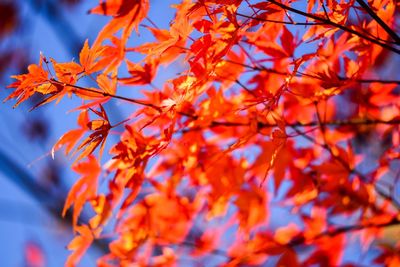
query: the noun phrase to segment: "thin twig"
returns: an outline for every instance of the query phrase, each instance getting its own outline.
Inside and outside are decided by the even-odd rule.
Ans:
[[[383,223],[370,223],[355,225],[346,226],[333,229],[329,229],[315,236],[311,239],[307,240],[303,236],[296,238],[294,238],[290,243],[289,241],[288,246],[293,247],[305,244],[306,243],[314,242],[317,240],[326,236],[332,237],[345,233],[362,230],[370,228],[382,228],[395,225],[399,225],[400,223],[399,219],[395,217],[390,220],[390,221]]]
[[[99,91],[92,89],[80,86],[67,83],[64,83],[54,79],[49,80],[50,83],[56,84],[64,86],[72,87],[76,89],[101,95],[105,97],[110,97],[137,104],[153,108],[160,112],[163,110],[161,108],[150,103],[144,101],[126,97],[105,92]]]
[[[261,67],[257,67],[251,66],[247,64],[242,63],[233,61],[228,59],[224,59],[224,61],[233,64],[237,65],[242,66],[250,70],[257,71],[264,71],[266,72],[284,76],[293,75],[293,73],[291,73],[283,71],[279,71],[271,68]],[[346,82],[345,81],[368,84],[369,83],[393,84],[400,84],[400,80],[395,80],[385,79],[387,80],[379,79],[355,79],[339,76],[337,76],[338,80],[342,81]],[[295,75],[295,77],[301,78],[303,77],[307,77],[313,79],[320,80],[324,80],[320,77],[312,74],[304,73],[297,71]]]
[[[334,22],[330,20],[323,18],[314,14],[310,14],[294,8],[290,6],[286,5],[274,0],[268,0],[269,2],[278,6],[285,10],[287,10],[303,16],[306,17],[325,23],[357,36],[365,40],[369,41],[386,49],[395,52],[396,54],[400,54],[400,49],[398,49],[387,44],[379,41],[355,30],[351,28],[345,26]]]
[[[247,18],[252,19],[258,21],[264,22],[268,22],[280,24],[290,25],[309,26],[322,25],[326,25],[326,23],[320,22],[297,22],[293,21],[293,22],[288,21],[284,21],[274,20],[264,18],[256,17],[251,16],[240,13],[237,12],[236,15]]]
[[[397,44],[400,44],[400,39],[399,35],[392,30],[374,11],[369,7],[369,5],[362,0],[356,0],[359,5],[378,23],[388,34]]]
[[[98,94],[103,96],[118,99],[137,104],[150,107],[160,112],[162,111],[162,108],[153,104],[140,100],[126,97],[122,96],[99,91],[81,86],[64,83],[53,79],[48,82],[60,85],[72,87],[76,89],[89,92]],[[373,125],[377,124],[396,125],[400,124],[400,119],[395,119],[387,121],[377,119],[373,120],[367,119],[354,119],[350,120],[334,120],[321,123],[327,126],[340,126]],[[207,127],[211,128],[220,126],[233,127],[250,126],[250,123],[237,122],[223,121],[211,121]],[[298,127],[319,126],[318,121],[311,121],[313,122],[304,123],[298,122],[285,125],[291,127]],[[199,117],[198,115],[188,113],[181,111],[177,111],[177,113],[183,116],[188,117],[196,121]],[[272,123],[273,124],[267,123],[258,122],[258,128],[260,129],[263,128],[276,127],[279,125]]]

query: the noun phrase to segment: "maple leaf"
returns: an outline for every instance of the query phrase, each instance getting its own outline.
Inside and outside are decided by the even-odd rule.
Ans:
[[[80,74],[84,71],[84,67],[83,67],[77,63],[73,62],[63,63],[57,63],[54,59],[50,59],[53,64],[53,65],[57,79],[61,82],[69,84],[73,84],[72,85],[76,83],[78,79],[78,75]]]
[[[105,67],[100,63],[104,63],[101,61],[99,61],[100,56],[102,56],[103,52],[102,48],[94,47],[94,45],[91,49],[89,46],[88,40],[86,40],[81,51],[79,55],[80,62],[84,72],[88,75],[89,75],[100,70]]]
[[[152,81],[156,73],[157,67],[158,64],[154,58],[152,58],[142,66],[137,64],[135,64],[129,61],[127,61],[128,71],[130,73],[131,77],[123,78],[121,78],[118,80],[124,84],[133,85],[139,85],[150,84]]]
[[[111,44],[102,46],[101,51],[101,57],[99,60],[99,66],[106,67],[103,71],[104,74],[112,73],[113,76],[117,74],[118,69],[125,58],[125,45],[121,39],[114,36],[110,37]]]
[[[180,34],[180,32],[176,30],[171,32],[167,30],[158,29],[149,27],[147,27],[151,32],[158,42],[152,43],[146,43],[134,48],[134,51],[139,52],[144,54],[148,54],[158,59],[160,63],[168,63],[173,60],[183,52],[183,47],[185,47],[185,41]]]
[[[266,223],[266,216],[265,197],[264,192],[254,186],[249,190],[242,190],[239,194],[239,196],[235,203],[239,209],[239,217],[242,228],[243,227],[246,229],[252,229],[256,225],[263,222]]]
[[[133,29],[137,28],[140,22],[146,17],[149,7],[148,0],[136,0],[132,1],[122,0],[106,0],[106,2],[102,2],[99,6],[91,10],[90,12],[105,15],[115,15],[111,21],[100,31],[93,45],[97,50],[106,39],[110,39],[118,31],[122,29],[121,43],[121,47],[124,47]]]
[[[79,129],[72,130],[63,135],[57,142],[53,147],[51,152],[54,159],[54,153],[63,146],[66,146],[65,154],[70,154],[70,153],[74,147],[87,131],[92,131],[92,133],[80,143],[76,149],[72,154],[72,156],[80,151],[80,154],[76,157],[75,162],[79,161],[89,155],[100,145],[100,158],[103,153],[104,146],[109,132],[112,127],[110,124],[108,117],[102,105],[100,104],[100,111],[98,111],[91,109],[91,111],[101,118],[89,121],[89,119],[87,110],[83,110],[80,114],[78,119]]]
[[[280,258],[277,264],[279,266],[300,266],[296,252],[291,249],[287,249],[280,257]]]
[[[278,228],[275,233],[275,240],[279,243],[283,245],[287,244],[295,237],[300,233],[300,230],[297,225],[292,223],[286,226]]]
[[[109,132],[112,127],[110,123],[107,115],[102,105],[98,105],[100,106],[100,111],[92,110],[94,113],[100,117],[100,119],[93,120],[88,123],[87,126],[89,130],[93,131],[87,138],[83,140],[77,148],[76,152],[81,151],[75,160],[78,161],[83,158],[89,155],[100,145],[100,149],[99,154],[101,159],[104,148],[105,143]]]
[[[98,14],[118,17],[126,15],[141,1],[116,0],[109,0],[107,1],[103,1],[96,7],[91,9],[89,12],[93,14]]]
[[[62,146],[65,146],[65,153],[66,155],[70,153],[71,152],[73,148],[84,134],[85,132],[89,130],[88,126],[87,125],[89,121],[88,113],[87,110],[83,110],[80,114],[78,118],[78,123],[80,127],[79,129],[72,130],[63,135],[54,145],[52,149],[52,156],[54,159],[54,155],[55,151],[59,150]]]
[[[92,232],[87,226],[83,225],[84,226],[78,226],[75,228],[79,235],[74,238],[69,244],[67,247],[69,250],[73,250],[73,252],[68,258],[65,264],[65,266],[69,267],[73,267],[76,266],[86,251],[90,246],[94,239],[93,233]]]
[[[65,216],[68,209],[74,204],[73,215],[73,224],[76,230],[77,227],[78,219],[79,214],[80,214],[85,203],[89,200],[96,197],[97,191],[98,177],[101,171],[101,168],[98,163],[94,156],[89,156],[87,161],[81,162],[73,166],[73,170],[83,176],[74,184],[68,195],[63,208],[62,215]]]
[[[59,88],[53,85],[49,80],[49,75],[47,71],[43,67],[43,56],[40,57],[39,65],[34,64],[28,65],[28,74],[16,75],[11,77],[17,80],[17,81],[7,86],[7,88],[12,88],[16,89],[3,101],[6,101],[15,98],[17,101],[14,108],[31,97],[37,92],[44,94],[50,94],[59,91]]]

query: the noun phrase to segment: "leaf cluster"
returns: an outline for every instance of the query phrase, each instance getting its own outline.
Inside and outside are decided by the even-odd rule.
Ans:
[[[384,68],[398,65],[400,42],[394,26],[398,23],[398,4],[393,0],[355,1],[297,1],[187,0],[171,6],[175,16],[166,29],[159,28],[149,17],[150,1],[107,0],[92,9],[90,13],[111,17],[92,44],[84,43],[77,62],[60,63],[41,55],[39,63],[28,66],[28,73],[14,76],[13,91],[6,100],[16,99],[15,107],[38,93],[44,99],[32,108],[73,96],[81,99],[77,128],[65,133],[53,147],[53,154],[64,146],[66,155],[76,156],[70,167],[81,176],[71,189],[62,214],[72,207],[75,237],[67,247],[73,251],[66,264],[74,267],[96,238],[110,240],[108,252],[98,260],[98,266],[129,266],[133,263],[145,266],[171,266],[186,260],[212,262],[224,266],[261,266],[267,264],[282,266],[335,266],[357,263],[343,256],[348,249],[360,247],[360,254],[377,249],[381,254],[372,261],[390,266],[398,265],[400,242],[389,248],[373,241],[389,227],[400,224],[399,173],[400,116],[399,81],[390,78]],[[107,106],[108,101],[119,101],[134,109],[133,115],[121,122],[110,122]],[[125,125],[119,142],[113,143],[106,138],[118,125]],[[79,222],[79,215],[86,206],[93,214],[89,222]],[[142,88],[138,98],[127,97],[124,92]],[[163,72],[176,68],[182,70],[166,80]],[[111,146],[103,165],[101,160],[106,141]],[[153,36],[151,41],[139,38],[144,31]],[[93,87],[85,86],[85,81],[92,81]]]

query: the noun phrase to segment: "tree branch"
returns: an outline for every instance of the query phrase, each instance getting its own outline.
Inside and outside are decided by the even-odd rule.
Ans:
[[[346,32],[350,33],[359,37],[363,39],[371,42],[395,53],[400,55],[400,50],[385,43],[381,42],[376,39],[372,38],[357,31],[340,24],[336,23],[332,21],[318,16],[314,14],[310,14],[297,9],[291,7],[274,0],[268,0],[269,2],[278,6],[285,10],[287,10],[295,13],[324,23],[340,29]]]
[[[326,236],[332,237],[349,232],[362,230],[370,228],[382,228],[395,225],[400,225],[400,221],[396,216],[389,221],[384,223],[369,223],[357,225],[353,225],[336,228],[327,230],[318,234],[311,239],[306,240],[305,237],[302,236],[294,239],[288,243],[288,246],[293,247],[301,245],[304,245],[305,243],[314,242],[317,240]]]
[[[326,25],[326,23],[320,22],[314,22],[316,23],[310,22],[298,22],[282,21],[267,19],[256,17],[254,17],[240,13],[237,12],[236,15],[247,18],[255,20],[264,22],[268,22],[280,24],[290,25],[309,26],[322,25]]]
[[[140,100],[100,91],[76,85],[61,82],[57,80],[52,79],[48,81],[50,82],[59,85],[72,87],[78,90],[99,94],[99,96],[109,97],[145,106],[152,108],[162,113],[162,108],[153,104]],[[335,120],[324,122],[322,122],[322,125],[327,126],[340,126],[373,125],[377,124],[396,125],[400,124],[400,119],[395,119],[388,121],[377,119],[373,120],[367,119],[353,119],[351,120]],[[211,121],[210,125],[206,126],[212,128],[222,126],[229,127],[233,127],[250,126],[250,123],[237,122],[221,121]],[[316,121],[311,121],[313,122],[303,123],[299,122],[286,124],[287,127],[301,127],[318,126],[320,122]],[[196,121],[199,117],[198,115],[186,113],[187,112],[177,111],[177,113],[183,116],[188,117]],[[274,124],[258,122],[258,129],[265,128],[276,127],[279,125]]]
[[[321,147],[326,150],[330,153],[331,157],[344,167],[349,173],[357,175],[364,182],[368,182],[368,180],[364,175],[354,168],[351,168],[349,164],[342,158],[336,155],[333,152],[331,148],[328,144],[326,139],[324,136],[324,143],[322,144],[316,141],[316,140],[309,136],[305,133],[300,132],[296,127],[297,126],[291,126],[298,134],[302,136],[309,141]],[[400,208],[400,207],[395,200],[395,199],[380,190],[379,191],[377,186],[375,186],[376,192],[382,197],[387,200],[391,203],[393,207],[399,210]],[[376,213],[380,213],[381,211],[376,205],[376,204],[369,203],[369,207]],[[323,127],[320,121],[318,121],[318,124],[321,129]],[[350,196],[352,198],[358,198],[355,196]]]
[[[256,71],[264,71],[266,72],[284,76],[292,75],[292,73],[287,72],[283,71],[279,71],[271,68],[261,67],[251,66],[247,64],[236,62],[228,59],[224,59],[224,61],[233,64],[237,65]],[[360,83],[364,83],[366,84],[371,83],[392,84],[396,84],[400,85],[400,80],[382,79],[353,79],[345,77],[339,76],[336,77],[341,81],[350,81]],[[300,78],[305,77],[318,80],[323,80],[322,78],[312,74],[304,73],[297,71],[294,76]]]
[[[153,108],[160,112],[163,110],[161,108],[150,103],[144,101],[126,97],[118,95],[108,93],[103,91],[103,92],[88,88],[80,86],[67,83],[64,83],[54,79],[52,79],[48,82],[55,84],[65,86],[72,87],[76,89],[101,95],[101,96],[114,98],[133,103]]]
[[[394,119],[389,121],[379,120],[371,120],[367,119],[365,120],[359,119],[356,119],[352,120],[335,120],[323,122],[322,121],[321,125],[328,126],[342,126],[363,125],[368,125],[381,124],[396,125],[400,124],[400,119]],[[286,124],[286,126],[291,127],[301,127],[316,126],[320,125],[318,121],[312,121],[314,122],[303,123],[297,122],[299,123]],[[259,123],[259,127],[263,128],[264,127],[274,127],[278,125],[273,124],[267,124]]]
[[[384,21],[371,9],[367,3],[362,0],[356,0],[359,5],[378,23],[388,34],[397,44],[400,44],[400,38]]]

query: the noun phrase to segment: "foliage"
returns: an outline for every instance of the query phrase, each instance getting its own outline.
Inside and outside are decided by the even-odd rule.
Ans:
[[[399,81],[390,79],[389,65],[396,68],[400,52],[400,38],[395,31],[399,6],[393,0],[311,1],[298,1],[186,0],[171,6],[176,14],[167,29],[158,28],[148,15],[151,6],[148,0],[106,0],[89,12],[112,17],[93,41],[84,43],[77,61],[61,63],[41,55],[38,64],[29,65],[27,74],[12,76],[17,80],[8,87],[14,89],[7,99],[16,99],[16,106],[37,94],[43,99],[32,108],[73,96],[83,101],[75,110],[79,112],[78,127],[64,134],[53,147],[52,154],[64,147],[66,154],[75,157],[71,167],[81,176],[71,189],[62,214],[72,207],[75,237],[68,246],[72,253],[65,265],[74,267],[95,240],[110,240],[108,252],[98,260],[99,266],[127,266],[133,262],[146,266],[169,266],[186,261],[214,263],[225,266],[242,266],[272,264],[279,266],[334,266],[357,263],[345,256],[347,250],[359,248],[360,254],[379,251],[369,263],[393,266],[400,264],[400,243],[390,244],[374,242],[388,227],[400,224],[399,173]],[[107,102],[115,100],[135,108],[132,115],[122,122],[111,122]],[[88,223],[78,220],[85,208],[93,210],[93,216]],[[119,143],[113,144],[109,137],[124,124]],[[179,74],[165,78],[165,71],[171,68],[180,68]],[[143,89],[137,99],[125,96],[129,90],[136,92],[136,88]],[[152,34],[153,41],[145,43],[138,33]],[[107,143],[112,149],[102,155]]]

